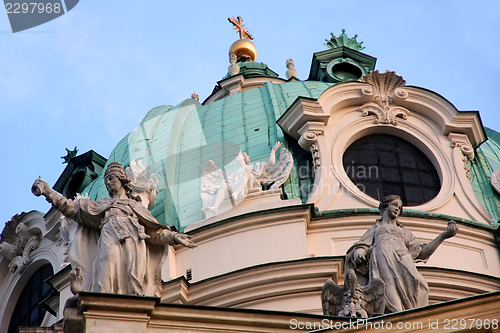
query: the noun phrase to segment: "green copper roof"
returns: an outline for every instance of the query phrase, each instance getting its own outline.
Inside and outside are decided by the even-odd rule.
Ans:
[[[232,161],[239,150],[247,152],[254,162],[268,160],[270,151],[275,142],[284,140],[284,136],[276,121],[286,110],[298,96],[317,98],[332,84],[321,82],[305,82],[298,81],[279,84],[268,82],[262,87],[233,95],[204,106],[191,99],[187,100],[176,106],[162,106],[152,109],[137,128],[122,139],[111,153],[107,163],[115,161],[127,166],[130,160],[137,160],[141,159],[149,174],[153,173],[159,178],[157,203],[152,213],[160,223],[176,226],[178,230],[182,230],[187,226],[202,219],[200,187],[200,177],[206,162],[212,158],[218,167],[230,171]],[[100,199],[108,196],[101,175],[83,191],[93,199]],[[285,185],[285,191],[290,199],[300,197],[296,170],[293,170],[289,180]]]
[[[317,99],[323,92],[335,84],[318,81],[298,81],[275,84],[269,81],[261,87],[230,96],[206,105],[202,105],[193,99],[189,99],[175,106],[162,106],[151,109],[137,128],[122,139],[113,150],[107,163],[115,161],[127,166],[131,160],[142,160],[149,174],[154,173],[159,180],[157,203],[152,213],[160,223],[174,226],[181,231],[187,226],[202,219],[201,207],[200,178],[206,162],[211,159],[220,168],[230,172],[235,155],[239,150],[247,152],[254,162],[267,161],[272,146],[278,141],[282,141],[297,158],[304,158],[308,153],[300,149],[294,140],[286,142],[283,132],[275,122],[299,96]],[[470,162],[471,184],[479,200],[497,222],[500,217],[500,196],[490,185],[490,176],[493,171],[500,170],[500,133],[486,129],[489,138],[476,151],[476,157]],[[310,179],[301,179],[297,171],[297,160],[284,189],[288,198],[307,199],[307,186],[302,186]],[[101,175],[83,191],[94,200],[108,197]],[[249,68],[260,70],[266,69],[253,62]]]
[[[477,147],[475,158],[470,162],[471,180],[471,184],[476,195],[481,203],[493,217],[494,221],[499,221],[500,217],[500,195],[494,189],[491,184],[490,176],[492,172],[500,170],[500,133],[494,131],[486,127],[485,130],[488,138],[478,149]]]

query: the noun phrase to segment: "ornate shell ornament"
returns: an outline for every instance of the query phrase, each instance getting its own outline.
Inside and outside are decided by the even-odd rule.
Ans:
[[[388,99],[395,91],[398,88],[406,85],[406,81],[402,77],[398,75],[393,71],[387,71],[384,73],[380,73],[377,69],[376,71],[372,71],[369,75],[365,76],[360,79],[361,82],[365,82],[370,84],[374,87],[375,95],[379,95],[383,99]]]
[[[397,125],[397,118],[406,120],[411,112],[405,108],[393,105],[393,101],[394,97],[405,98],[408,96],[407,92],[402,89],[397,89],[406,85],[406,82],[403,78],[392,71],[387,71],[384,73],[380,73],[377,71],[372,71],[369,75],[362,77],[359,81],[369,83],[371,85],[362,89],[362,93],[367,96],[372,96],[372,102],[364,105],[359,108],[363,115],[363,116],[376,115],[375,123],[380,124],[388,124]]]

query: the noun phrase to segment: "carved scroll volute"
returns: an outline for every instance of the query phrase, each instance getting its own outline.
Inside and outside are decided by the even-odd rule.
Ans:
[[[361,92],[364,96],[371,97],[372,101],[361,106],[358,110],[365,116],[376,115],[375,124],[390,124],[396,126],[398,123],[398,118],[402,120],[406,120],[410,114],[410,111],[403,107],[395,105],[394,101],[398,99],[404,99],[408,97],[408,92],[402,88],[406,83],[404,79],[393,72],[387,71],[381,74],[377,71],[373,71],[368,75],[361,78],[362,82],[370,83],[370,86],[362,87]]]
[[[7,237],[10,241],[2,241],[0,245],[0,254],[11,262],[7,265],[12,273],[22,273],[25,268],[32,260],[31,255],[32,251],[39,247],[40,241],[40,230],[36,228],[29,228],[26,224],[19,222],[15,227],[14,231]]]
[[[315,131],[311,130],[302,134],[298,142],[302,148],[311,152],[313,160],[313,165],[316,170],[321,166],[321,157],[319,149],[318,140],[318,136],[324,135],[324,131],[320,130]]]
[[[32,251],[38,248],[40,243],[40,238],[38,235],[34,235],[29,239],[24,248],[22,255],[16,257],[9,263],[8,267],[12,273],[22,273],[26,267],[32,260],[31,255]]]
[[[461,163],[465,172],[465,176],[470,182],[471,178],[468,162],[474,159],[475,155],[473,147],[468,138],[465,134],[454,133],[450,133],[448,137],[449,137],[452,147],[460,151],[460,157]]]
[[[318,136],[322,135],[325,133],[322,131],[308,131],[304,133],[303,133],[298,142],[301,147],[306,150],[310,150],[311,146],[317,142],[318,138]]]

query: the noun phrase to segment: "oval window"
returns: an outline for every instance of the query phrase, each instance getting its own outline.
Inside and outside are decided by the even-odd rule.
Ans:
[[[348,147],[343,156],[343,166],[346,173],[353,183],[366,194],[377,200],[387,195],[394,194],[399,195],[403,200],[403,204],[407,206],[415,206],[423,204],[433,199],[439,193],[441,185],[439,176],[434,166],[427,156],[412,144],[398,137],[382,134],[372,134],[359,139]]]
[[[362,73],[361,69],[354,65],[348,63],[342,62],[337,64],[332,67],[332,73],[335,77],[341,81],[352,81],[357,80],[361,77],[363,73]]]

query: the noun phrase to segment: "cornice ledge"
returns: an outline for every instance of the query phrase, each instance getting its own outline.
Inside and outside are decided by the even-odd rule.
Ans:
[[[277,77],[255,76],[247,77],[245,74],[241,73],[239,74],[225,78],[217,82],[217,87],[221,88],[217,91],[212,93],[203,103],[203,105],[206,105],[229,96],[252,89],[262,87],[265,83],[270,82],[274,84],[280,84],[288,81]]]
[[[444,132],[445,135],[449,135],[451,133],[465,134],[472,145],[473,148],[476,148],[487,139],[485,132],[478,114],[479,113],[471,111],[469,112],[462,112],[458,113],[453,117],[452,121],[446,124]]]
[[[162,280],[161,302],[165,303],[188,304],[189,291],[191,283],[185,279],[184,275],[177,278],[166,282]]]
[[[136,312],[145,313],[149,315],[153,312],[155,306],[160,302],[160,298],[156,297],[140,296],[131,295],[113,294],[86,292],[80,292],[78,295],[80,302],[79,307],[81,311],[98,310],[124,312]]]
[[[427,219],[433,219],[445,221],[453,220],[458,223],[474,227],[491,232],[494,228],[489,224],[484,223],[473,220],[455,216],[439,213],[417,210],[405,208],[402,215],[404,217],[409,217]],[[353,216],[366,215],[371,215],[376,216],[380,215],[378,208],[348,208],[346,209],[324,210],[323,211],[315,210],[314,215],[312,216],[312,220],[319,219],[340,218]]]
[[[237,74],[221,81],[219,81],[219,85],[222,89],[225,92],[223,97],[230,96],[238,93],[241,92],[246,85],[246,81],[245,77],[241,74]]]
[[[279,119],[277,121],[278,124],[284,132],[298,140],[301,147],[307,150],[316,142],[318,135],[322,135],[324,126],[329,122],[330,114],[325,111],[318,101],[318,100],[305,97],[298,97]]]

